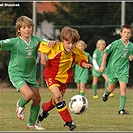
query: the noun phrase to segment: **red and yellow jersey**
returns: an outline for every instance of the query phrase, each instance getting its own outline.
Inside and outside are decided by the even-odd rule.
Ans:
[[[39,46],[38,51],[47,55],[48,57],[48,64],[45,68],[44,73],[45,78],[54,78],[60,82],[64,84],[64,83],[68,83],[71,82],[73,76],[72,67],[72,66],[74,62],[81,66],[82,62],[88,62],[88,59],[84,52],[82,52],[79,48],[75,47],[72,52],[66,52],[64,48],[62,43],[61,42],[55,43],[57,44],[53,46],[55,47],[49,48],[46,42],[41,42]]]

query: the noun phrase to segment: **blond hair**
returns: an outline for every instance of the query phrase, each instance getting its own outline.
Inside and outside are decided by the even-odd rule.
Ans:
[[[80,38],[80,36],[77,30],[69,27],[67,26],[63,28],[62,29],[60,36],[61,41],[66,40],[67,42],[70,38],[72,42],[73,43],[77,42]]]
[[[32,26],[32,31],[33,33],[33,29],[34,25],[32,19],[28,18],[30,17],[24,16],[19,17],[16,21],[16,36],[20,36],[20,32],[19,31],[22,26],[23,22],[24,23],[28,26]]]
[[[86,48],[87,48],[87,44],[82,40],[79,40],[77,43],[77,44],[80,43],[85,46],[83,47]]]
[[[99,48],[101,44],[106,46],[106,41],[103,39],[99,39],[96,44],[96,48]]]

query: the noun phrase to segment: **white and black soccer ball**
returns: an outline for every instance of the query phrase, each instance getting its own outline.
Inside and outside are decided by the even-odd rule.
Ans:
[[[71,111],[76,114],[81,114],[87,110],[88,108],[88,100],[83,96],[79,95],[75,95],[72,97],[71,98],[69,102],[69,107],[70,111]]]

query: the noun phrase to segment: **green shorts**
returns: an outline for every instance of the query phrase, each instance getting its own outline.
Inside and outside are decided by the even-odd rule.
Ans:
[[[108,76],[108,82],[111,84],[115,84],[117,81],[122,82],[128,83],[128,76],[127,76],[123,77],[125,76],[121,77],[117,77],[113,76],[113,77],[109,75]]]
[[[75,81],[74,79],[75,83],[80,83],[78,82],[83,83],[87,84],[88,79],[75,79]]]
[[[35,88],[39,88],[38,82],[36,81],[36,77],[35,76],[30,78],[31,79],[26,78],[28,79],[24,78],[18,74],[14,73],[15,74],[10,74],[9,76],[10,80],[15,88],[16,88],[17,91],[19,91],[19,90],[23,85],[27,84],[27,85]]]
[[[98,72],[97,70],[93,69],[92,72],[92,76],[95,77],[93,76],[97,77],[101,77],[103,75],[101,74],[106,74],[106,71],[102,72]]]

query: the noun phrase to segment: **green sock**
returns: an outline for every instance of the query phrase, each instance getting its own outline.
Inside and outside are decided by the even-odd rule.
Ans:
[[[96,95],[97,93],[97,83],[96,85],[92,85],[93,93],[93,95]]]
[[[36,122],[40,108],[40,106],[35,106],[31,105],[30,112],[29,124],[30,126],[36,123]]]
[[[105,82],[104,85],[105,91],[106,91],[108,86],[108,82]]]
[[[120,103],[119,110],[124,109],[126,101],[126,98],[128,98],[124,95],[120,95]]]
[[[110,95],[109,94],[112,92],[109,92],[106,88],[106,92],[105,90],[106,94]]]
[[[78,95],[80,95],[80,91],[78,91]]]
[[[30,101],[26,101],[23,96],[19,99],[18,105],[21,107],[23,107]]]
[[[80,95],[84,96],[85,92],[84,91],[80,91]]]

